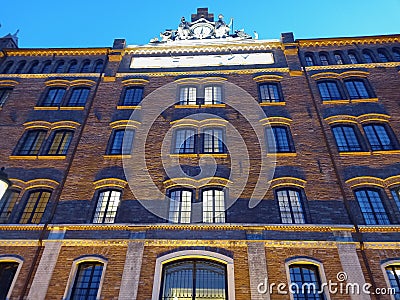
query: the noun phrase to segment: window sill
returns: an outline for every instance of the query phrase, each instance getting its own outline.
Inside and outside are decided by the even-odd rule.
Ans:
[[[180,157],[184,158],[182,157],[193,158],[197,158],[199,155],[195,153],[184,153],[178,154],[180,153],[172,153],[174,154],[169,154],[170,157]]]
[[[130,109],[141,109],[141,106],[135,106],[121,105],[122,106],[117,106],[117,109],[122,110],[127,109],[125,110]]]
[[[183,153],[181,154],[170,154],[170,157],[174,157],[191,158],[206,157],[223,158],[227,158],[229,154],[225,153],[203,153],[199,154],[195,153]]]
[[[34,110],[84,110],[85,107],[83,106],[71,106],[61,107],[49,106],[47,107],[38,106],[34,107]]]
[[[327,104],[345,104],[350,103],[350,100],[346,99],[342,100],[323,100],[323,102],[322,103],[326,105]]]
[[[106,159],[117,159],[130,158],[133,156],[129,155],[115,154],[111,155],[103,155],[103,158]]]
[[[361,99],[352,99],[351,102],[354,103],[370,102],[378,102],[378,98],[363,98]]]
[[[173,106],[176,108],[193,108],[191,109],[196,108],[200,108],[200,105],[182,105],[181,104]]]
[[[35,105],[34,110],[59,110],[59,107],[51,107],[53,106],[46,107],[36,106]]]
[[[204,108],[225,108],[226,106],[226,104],[222,103],[220,104],[203,104],[199,107]]]
[[[30,155],[32,156],[26,155],[12,155],[14,156],[9,156],[9,159],[14,160],[54,160],[64,160],[66,159],[66,155]]]
[[[286,104],[287,103],[283,101],[281,102],[260,102],[260,106],[285,106]]]
[[[40,160],[62,160],[66,159],[66,155],[44,155],[36,157]]]
[[[297,153],[295,152],[278,152],[274,153],[267,153],[267,156],[270,157],[274,156],[281,157],[296,157],[297,155]]]
[[[69,106],[67,107],[61,107],[58,109],[63,110],[84,110],[85,107],[83,106]]]
[[[34,160],[38,159],[38,156],[34,155],[13,155],[8,157],[10,158],[8,159],[13,160]]]
[[[392,150],[386,150],[372,151],[371,154],[374,155],[390,154],[400,154],[400,150],[396,149]]]
[[[339,155],[342,156],[367,156],[371,155],[371,152],[369,151],[350,151],[346,152],[342,151],[344,152],[339,152]]]
[[[203,153],[198,155],[201,157],[207,157],[222,158],[227,158],[228,156],[228,154],[226,153]]]

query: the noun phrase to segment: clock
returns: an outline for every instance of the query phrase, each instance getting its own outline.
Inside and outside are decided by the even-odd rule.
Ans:
[[[212,32],[213,32],[214,28],[211,24],[204,23],[200,23],[193,25],[192,28],[191,28],[196,38],[203,39],[211,36]]]

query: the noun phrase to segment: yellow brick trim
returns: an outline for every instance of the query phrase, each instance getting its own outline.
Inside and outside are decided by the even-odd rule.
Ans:
[[[12,186],[13,188],[17,188],[23,190],[31,189],[36,188],[48,188],[54,190],[59,184],[60,183],[56,181],[51,179],[42,178],[26,181],[16,178],[10,178],[11,183],[12,181]]]
[[[109,124],[112,129],[134,128],[138,128],[141,123],[137,121],[131,120],[120,120],[112,122]]]
[[[283,78],[283,76],[277,75],[271,75],[268,74],[264,75],[260,75],[253,78],[253,80],[257,82],[257,83],[268,82],[272,81],[277,82],[281,81]]]
[[[291,119],[284,117],[268,117],[260,120],[259,122],[264,126],[269,124],[270,125],[283,125],[290,126],[292,119]]]
[[[122,83],[125,86],[142,86],[150,82],[149,81],[149,80],[138,78],[135,78],[131,79],[123,80]]]
[[[294,177],[278,177],[280,178],[276,178],[270,181],[270,188],[273,189],[280,187],[288,187],[292,186],[297,187],[304,188],[306,184],[306,181],[302,179]]]
[[[108,48],[82,48],[76,49],[68,48],[66,49],[10,49],[4,50],[8,56],[51,56],[55,55],[60,56],[75,56],[100,55],[104,55],[108,54],[109,50]]]
[[[181,119],[170,122],[174,129],[175,127],[188,126],[199,127],[214,126],[225,126],[229,123],[227,120],[220,118],[213,118],[205,119],[200,121],[193,119],[187,118],[183,118],[185,119]]]
[[[13,87],[17,85],[18,83],[19,85],[19,82],[14,80],[0,80],[0,86],[2,87],[6,86],[7,87]]]
[[[122,189],[123,189],[127,186],[128,182],[125,180],[120,179],[116,178],[106,178],[93,182],[94,188],[94,189],[98,190],[97,189],[108,187],[116,187]]]
[[[203,178],[198,180],[190,178],[186,178],[185,177],[181,178],[175,178],[169,179],[163,182],[165,188],[168,189],[174,187],[182,187],[201,188],[207,186],[215,186],[228,187],[233,182],[228,179],[219,177],[211,177]]]

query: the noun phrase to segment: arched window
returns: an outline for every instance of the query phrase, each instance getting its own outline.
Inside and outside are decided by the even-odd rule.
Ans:
[[[24,210],[20,219],[20,224],[37,224],[41,223],[43,214],[44,214],[46,207],[51,195],[51,192],[47,190],[33,190],[29,192],[28,199],[25,206]]]
[[[324,293],[319,293],[322,284],[319,272],[318,266],[313,264],[294,263],[289,265],[290,284],[294,287],[290,288],[295,292],[292,295],[294,300],[325,300],[326,298]]]
[[[69,65],[68,69],[68,73],[76,73],[77,71],[77,62],[76,60],[72,60]]]
[[[11,69],[13,65],[13,62],[11,61],[9,62],[7,62],[4,67],[2,71],[2,74],[10,74]]]
[[[63,60],[59,61],[56,64],[56,66],[54,70],[54,73],[63,73],[64,69],[64,66],[65,64]]]
[[[0,200],[0,223],[8,223],[10,220],[11,215],[20,193],[18,190],[10,189],[9,189]]]
[[[344,81],[345,85],[346,88],[350,97],[350,99],[364,99],[371,98],[372,95],[370,93],[368,88],[367,87],[367,81],[362,79],[348,79]]]
[[[82,73],[88,73],[90,70],[90,61],[86,60],[82,63],[80,71]]]
[[[102,60],[100,60],[96,62],[94,68],[94,72],[97,73],[101,73],[103,70],[103,66],[104,64]]]
[[[390,224],[390,221],[383,203],[379,190],[371,188],[363,188],[355,190],[355,197],[359,204],[362,214],[364,218],[365,224],[370,225],[381,225]]]
[[[278,83],[263,83],[259,85],[259,96],[260,102],[282,102],[283,98],[280,89],[280,84]]]
[[[19,62],[16,68],[15,73],[16,74],[21,74],[26,64],[26,61],[24,60],[20,62]]]
[[[336,65],[337,64],[344,64],[344,61],[342,55],[339,53],[335,53],[334,56]]]
[[[184,128],[182,129],[177,129],[174,133],[175,138],[174,139],[174,146],[172,150],[174,150],[172,152],[177,154],[194,153],[196,152],[196,132],[194,129],[190,128]]]
[[[330,80],[325,80],[317,83],[320,94],[323,101],[335,100],[339,100],[343,98],[342,97],[338,87],[338,83],[336,81]]]
[[[47,152],[48,155],[66,155],[72,139],[73,135],[73,131],[69,130],[58,130],[53,133],[51,144]]]
[[[391,136],[389,129],[385,124],[374,123],[363,124],[363,128],[367,137],[371,150],[375,151],[390,150],[396,149],[396,142]]]
[[[186,189],[174,189],[169,192],[170,205],[169,206],[169,215],[168,220],[172,223],[191,223],[191,206],[193,195],[193,191]]]
[[[38,68],[39,62],[36,60],[32,62],[29,68],[28,73],[33,74],[38,72]]]
[[[386,266],[385,269],[387,277],[390,287],[394,289],[395,291],[394,295],[394,299],[396,300],[400,299],[400,264],[396,263],[398,264],[391,264]]]
[[[104,263],[97,261],[84,261],[77,264],[76,269],[76,274],[74,274],[74,281],[68,299],[74,300],[83,299],[88,299],[92,300],[99,299],[98,296],[103,275]]]
[[[0,256],[0,300],[6,300],[11,299],[11,293],[16,281],[19,272],[22,266],[23,260],[19,259],[12,256]]]
[[[363,50],[363,54],[364,60],[366,63],[371,63],[375,62],[375,60],[371,52],[372,51],[367,50]]]
[[[43,64],[41,71],[42,74],[46,74],[50,73],[51,67],[51,61],[45,61]]]
[[[295,223],[296,224],[300,224],[305,223],[304,205],[303,204],[302,196],[299,190],[290,188],[280,189],[276,191],[275,195],[279,205],[280,215],[282,223],[289,224]]]
[[[182,105],[196,105],[197,103],[197,88],[193,86],[186,86],[184,87],[180,87],[179,98],[179,104]]]
[[[354,126],[350,125],[347,125],[342,124],[338,125],[332,126],[332,131],[334,135],[335,139],[339,152],[360,151],[362,150],[359,140],[357,136],[356,131],[357,130]]]
[[[380,62],[389,62],[389,60],[390,62],[389,55],[385,49],[378,49],[378,54]]]
[[[227,279],[227,274],[226,265],[214,261],[202,259],[184,259],[186,260],[174,261],[163,265],[160,299],[164,300],[187,299],[196,299],[209,300],[213,299],[224,300],[228,300]]]
[[[321,63],[321,65],[325,66],[329,65],[329,62],[328,55],[324,53],[320,53],[319,56]]]
[[[120,202],[121,196],[121,192],[117,190],[106,190],[99,193],[98,196],[96,208],[95,213],[93,219],[93,223],[114,223],[118,207]]]
[[[306,67],[307,66],[313,66],[315,65],[314,58],[312,54],[308,53],[309,54],[306,54],[304,58],[305,58]]]
[[[12,88],[0,88],[0,108],[3,107],[12,91]]]
[[[351,63],[354,64],[358,64],[359,62],[359,60],[356,54],[351,52],[349,52],[348,56],[350,60]]]
[[[225,223],[225,192],[220,189],[207,189],[202,191],[203,213],[203,223]]]
[[[266,129],[266,134],[267,148],[269,153],[280,153],[295,152],[295,149],[291,133],[289,127],[285,126],[274,126]]]
[[[78,87],[73,89],[71,94],[67,103],[67,106],[80,107],[82,107],[86,105],[86,102],[90,92],[90,88],[82,87]]]
[[[393,55],[396,61],[400,61],[400,49],[398,48],[394,48],[393,51]]]

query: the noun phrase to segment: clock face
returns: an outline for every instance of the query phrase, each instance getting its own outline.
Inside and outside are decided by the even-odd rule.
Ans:
[[[213,30],[213,26],[208,24],[197,24],[192,27],[192,29],[194,34],[197,38],[202,39],[210,36]]]

